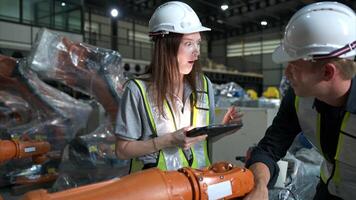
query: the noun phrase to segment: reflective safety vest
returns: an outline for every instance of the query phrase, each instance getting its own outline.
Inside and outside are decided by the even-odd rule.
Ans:
[[[342,198],[345,200],[352,200],[356,198],[356,115],[346,112],[343,118],[339,134],[336,154],[334,158],[336,163],[331,163],[325,159],[324,160],[321,167],[321,178],[324,183],[327,184],[329,192],[334,195]],[[322,150],[320,142],[320,115],[313,106],[314,102],[314,98],[295,97],[295,105],[299,122],[302,130],[304,134],[319,151],[322,155]]]
[[[183,167],[202,168],[210,165],[207,148],[207,140],[194,144],[190,149],[193,160],[191,166],[189,163],[182,149],[178,147],[172,147],[160,149],[156,168],[157,167],[162,170],[176,170]],[[144,102],[146,112],[150,121],[150,126],[155,137],[171,133],[179,129],[176,124],[176,120],[173,109],[166,99],[163,103],[165,117],[159,114],[157,106],[153,106],[154,99],[151,92],[147,90],[147,85],[143,80],[134,79],[133,81],[137,84]],[[207,80],[205,76],[201,76],[197,81],[197,90],[196,94],[193,92],[190,97],[190,108],[191,118],[190,123],[192,127],[199,127],[209,125],[210,121],[210,106],[208,86]],[[194,105],[195,99],[197,104]]]

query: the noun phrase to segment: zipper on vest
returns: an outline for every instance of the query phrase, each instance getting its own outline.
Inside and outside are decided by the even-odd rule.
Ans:
[[[177,127],[175,117],[173,112],[173,108],[172,110],[171,106],[167,100],[166,99],[168,110],[169,108],[169,111],[171,114],[175,128],[176,132],[177,131]],[[189,165],[191,164],[190,159],[188,159],[186,154],[184,150],[184,149],[179,148],[182,150],[182,151],[185,158]],[[194,158],[193,157],[192,149],[190,148],[189,148],[191,152],[192,156],[192,163]]]

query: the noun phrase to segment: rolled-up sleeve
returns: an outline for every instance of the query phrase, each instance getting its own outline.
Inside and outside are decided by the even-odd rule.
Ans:
[[[269,186],[273,186],[277,178],[279,170],[278,165],[275,163],[283,157],[284,157],[287,151],[288,150],[297,134],[301,132],[296,112],[294,105],[294,101],[295,97],[294,92],[290,89],[286,95],[283,99],[280,107],[278,112],[271,125],[267,130],[264,136],[257,146],[253,148],[250,158],[246,161],[246,168],[257,162],[261,162],[267,165],[269,169],[271,176]]]
[[[140,93],[139,89],[136,84],[132,81],[128,82],[121,100],[117,117],[116,122],[116,126],[115,133],[117,137],[127,140],[137,140],[143,137],[144,132],[148,131],[143,129],[145,125],[143,122],[144,120],[141,119],[145,117],[145,113],[143,104],[143,100]]]

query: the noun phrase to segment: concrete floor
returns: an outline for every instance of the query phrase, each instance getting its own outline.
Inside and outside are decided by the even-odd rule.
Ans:
[[[34,185],[24,185],[12,186],[8,186],[0,187],[0,195],[3,199],[4,200],[21,200],[25,193],[36,190],[41,189],[47,189],[51,187],[53,183],[53,182],[49,183],[45,183]],[[2,200],[1,197],[0,200]]]
[[[23,195],[12,195],[11,190],[11,188],[9,187],[2,187],[4,188],[0,188],[0,195],[3,199],[4,200],[20,200]]]

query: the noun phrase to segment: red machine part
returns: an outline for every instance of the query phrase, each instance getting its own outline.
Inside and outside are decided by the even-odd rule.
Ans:
[[[190,168],[183,168],[177,171],[162,171],[156,168],[145,170],[121,178],[71,189],[65,191],[54,193],[49,193],[45,190],[37,190],[25,194],[23,200],[68,200],[72,199],[79,200],[129,200],[144,199],[167,200],[180,200],[184,199],[191,200],[207,200],[211,197],[226,199],[230,199],[244,196],[251,191],[254,185],[254,180],[252,172],[245,168],[235,167],[228,163],[216,163],[212,167],[202,170],[198,170]]]

